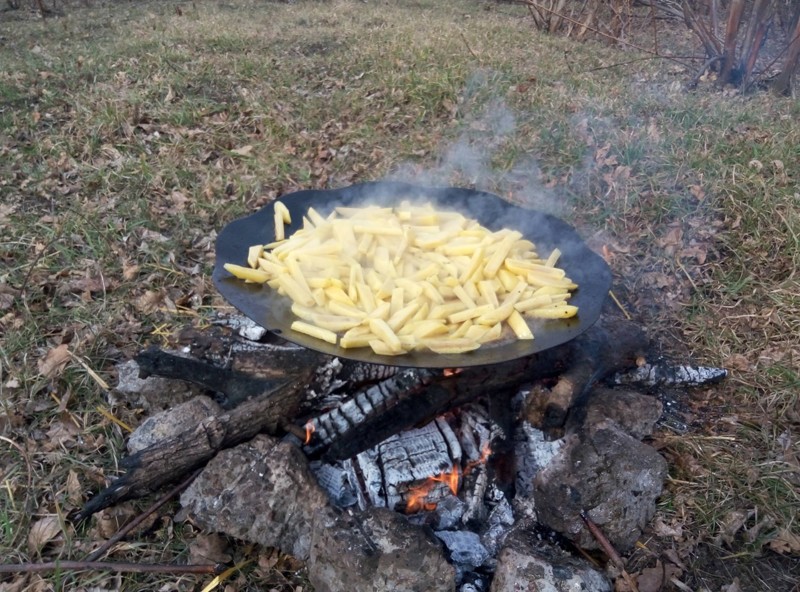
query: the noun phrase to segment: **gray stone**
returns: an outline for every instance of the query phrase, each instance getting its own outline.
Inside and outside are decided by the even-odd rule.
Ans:
[[[108,395],[108,401],[110,405],[125,405],[130,407],[139,408],[150,414],[171,408],[190,399],[195,396],[203,394],[204,389],[185,381],[154,376],[143,379],[139,377],[139,366],[134,359],[129,361],[116,365],[117,375],[117,385]],[[165,350],[174,355],[187,355],[181,352]]]
[[[219,453],[181,496],[181,503],[185,510],[200,527],[266,546],[275,547],[300,559],[308,559],[315,517],[329,511],[327,496],[317,484],[305,457],[297,447],[260,434],[250,441]]]
[[[612,420],[625,432],[639,440],[652,434],[653,428],[663,411],[663,405],[656,397],[625,389],[615,389],[599,388],[594,390],[586,408],[586,416],[583,424],[590,428],[601,423],[604,418]]]
[[[321,514],[314,530],[308,570],[309,579],[316,592],[449,592],[455,589],[455,570],[446,560],[441,545],[428,529],[409,523],[404,516],[385,508],[372,508],[360,514],[343,513],[338,515]]]
[[[616,549],[623,552],[632,547],[655,512],[655,501],[662,491],[667,472],[667,463],[653,448],[622,432],[614,422],[606,420],[583,433],[569,436],[565,447],[548,467],[538,473],[534,481],[534,496],[537,514],[541,522],[571,539],[583,548],[592,549],[599,548],[596,539],[588,530],[580,516],[582,510],[598,526]]]
[[[606,576],[594,569],[587,561],[536,540],[520,530],[509,536],[504,547],[499,556],[490,592],[519,592],[533,590],[544,592],[573,592],[577,591],[596,592],[611,592],[611,585]]]
[[[133,454],[169,437],[176,435],[187,429],[191,429],[197,425],[204,419],[212,415],[221,413],[221,407],[206,395],[200,395],[173,408],[156,414],[145,420],[130,436],[127,445],[128,453]]]

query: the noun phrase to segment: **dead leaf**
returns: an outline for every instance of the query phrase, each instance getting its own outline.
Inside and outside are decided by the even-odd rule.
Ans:
[[[70,358],[70,353],[66,344],[62,344],[48,351],[46,355],[38,361],[39,372],[44,376],[49,379],[53,378],[61,374]]]
[[[57,538],[61,532],[61,525],[56,515],[49,515],[38,520],[32,524],[28,536],[28,547],[31,552],[38,553],[49,543]]]
[[[653,529],[654,533],[661,537],[681,537],[683,533],[681,525],[671,526],[665,524],[661,518],[657,518],[653,524]]]
[[[138,264],[125,261],[123,264],[123,279],[126,281],[130,281],[134,279],[138,275],[140,268]]]
[[[84,499],[83,493],[77,473],[73,470],[70,470],[68,474],[65,487],[67,495],[67,501],[75,507],[79,507],[83,505]]]
[[[189,558],[188,560],[190,564],[227,563],[231,561],[232,557],[227,551],[229,546],[227,540],[221,535],[214,533],[207,534],[199,533],[191,542],[189,546]]]
[[[751,364],[747,357],[741,354],[733,354],[727,358],[724,363],[724,367],[731,369],[740,371],[745,372],[750,371],[752,368]]]
[[[800,537],[791,532],[787,529],[782,529],[775,538],[769,541],[769,548],[774,551],[781,554],[796,554],[800,553]]]
[[[230,152],[236,155],[241,156],[247,156],[251,153],[253,149],[253,145],[247,145],[242,147],[230,150]]]
[[[651,568],[646,568],[641,571],[636,580],[637,585],[639,592],[659,592],[672,577],[679,574],[681,570],[676,566],[670,563],[662,564],[662,561],[657,561],[656,566]]]
[[[730,585],[720,587],[720,592],[743,592],[741,587],[740,582],[737,576]]]

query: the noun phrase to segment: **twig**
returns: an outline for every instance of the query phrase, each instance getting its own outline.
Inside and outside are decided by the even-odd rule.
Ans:
[[[94,561],[101,556],[120,540],[137,527],[149,516],[173,497],[187,487],[199,474],[202,470],[202,468],[195,471],[187,478],[167,492],[142,513],[129,523],[122,528],[96,550],[85,557],[84,561],[90,562]]]
[[[459,31],[459,33],[466,47],[469,52],[476,60],[481,61],[479,57],[473,50],[469,44],[469,43],[463,31]]]
[[[632,592],[639,592],[636,584],[626,570],[623,560],[600,529],[589,517],[585,511],[581,511],[580,516],[590,533],[594,536],[598,543],[617,569],[621,571],[622,576],[628,586]]]
[[[521,3],[534,6],[538,10],[543,10],[576,25],[584,27],[588,30],[601,36],[628,46],[641,52],[678,63],[684,66],[687,66],[681,60],[673,56],[666,55],[662,55],[655,51],[647,49],[636,44],[602,31],[600,29],[586,25],[575,19],[559,13],[547,7],[537,4],[535,0],[517,0]]]
[[[84,571],[88,570],[101,571],[111,571],[119,573],[156,573],[179,574],[217,574],[224,570],[224,566],[217,564],[183,565],[169,564],[141,564],[121,562],[71,561],[56,561],[52,562],[13,564],[0,564],[0,573],[35,573],[55,571]]]

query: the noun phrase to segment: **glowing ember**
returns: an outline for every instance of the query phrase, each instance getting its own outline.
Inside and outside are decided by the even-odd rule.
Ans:
[[[316,430],[315,425],[309,420],[305,425],[306,434],[304,442],[304,445],[308,445],[310,443],[312,435]]]
[[[429,478],[419,485],[410,489],[406,503],[405,512],[409,514],[424,511],[430,511],[435,510],[437,506],[437,502],[428,502],[424,499],[430,494],[436,483],[446,483],[453,495],[457,495],[460,478],[460,472],[457,465],[452,472],[444,472]]]
[[[464,475],[468,474],[471,470],[480,465],[485,464],[488,460],[492,453],[491,449],[488,443],[485,443],[481,450],[481,455],[479,459],[472,461],[468,462],[464,469]]]
[[[459,374],[464,369],[460,368],[447,368],[443,369],[443,375],[446,377],[450,377]]]

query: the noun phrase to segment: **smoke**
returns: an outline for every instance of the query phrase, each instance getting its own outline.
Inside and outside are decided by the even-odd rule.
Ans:
[[[405,162],[389,175],[387,179],[429,186],[454,186],[467,187],[494,193],[513,203],[555,214],[564,211],[564,201],[554,190],[544,185],[539,165],[534,155],[525,152],[519,146],[517,118],[504,99],[497,97],[491,73],[482,70],[475,73],[467,82],[459,102],[460,130],[456,138],[439,147],[436,165],[429,167]]]

